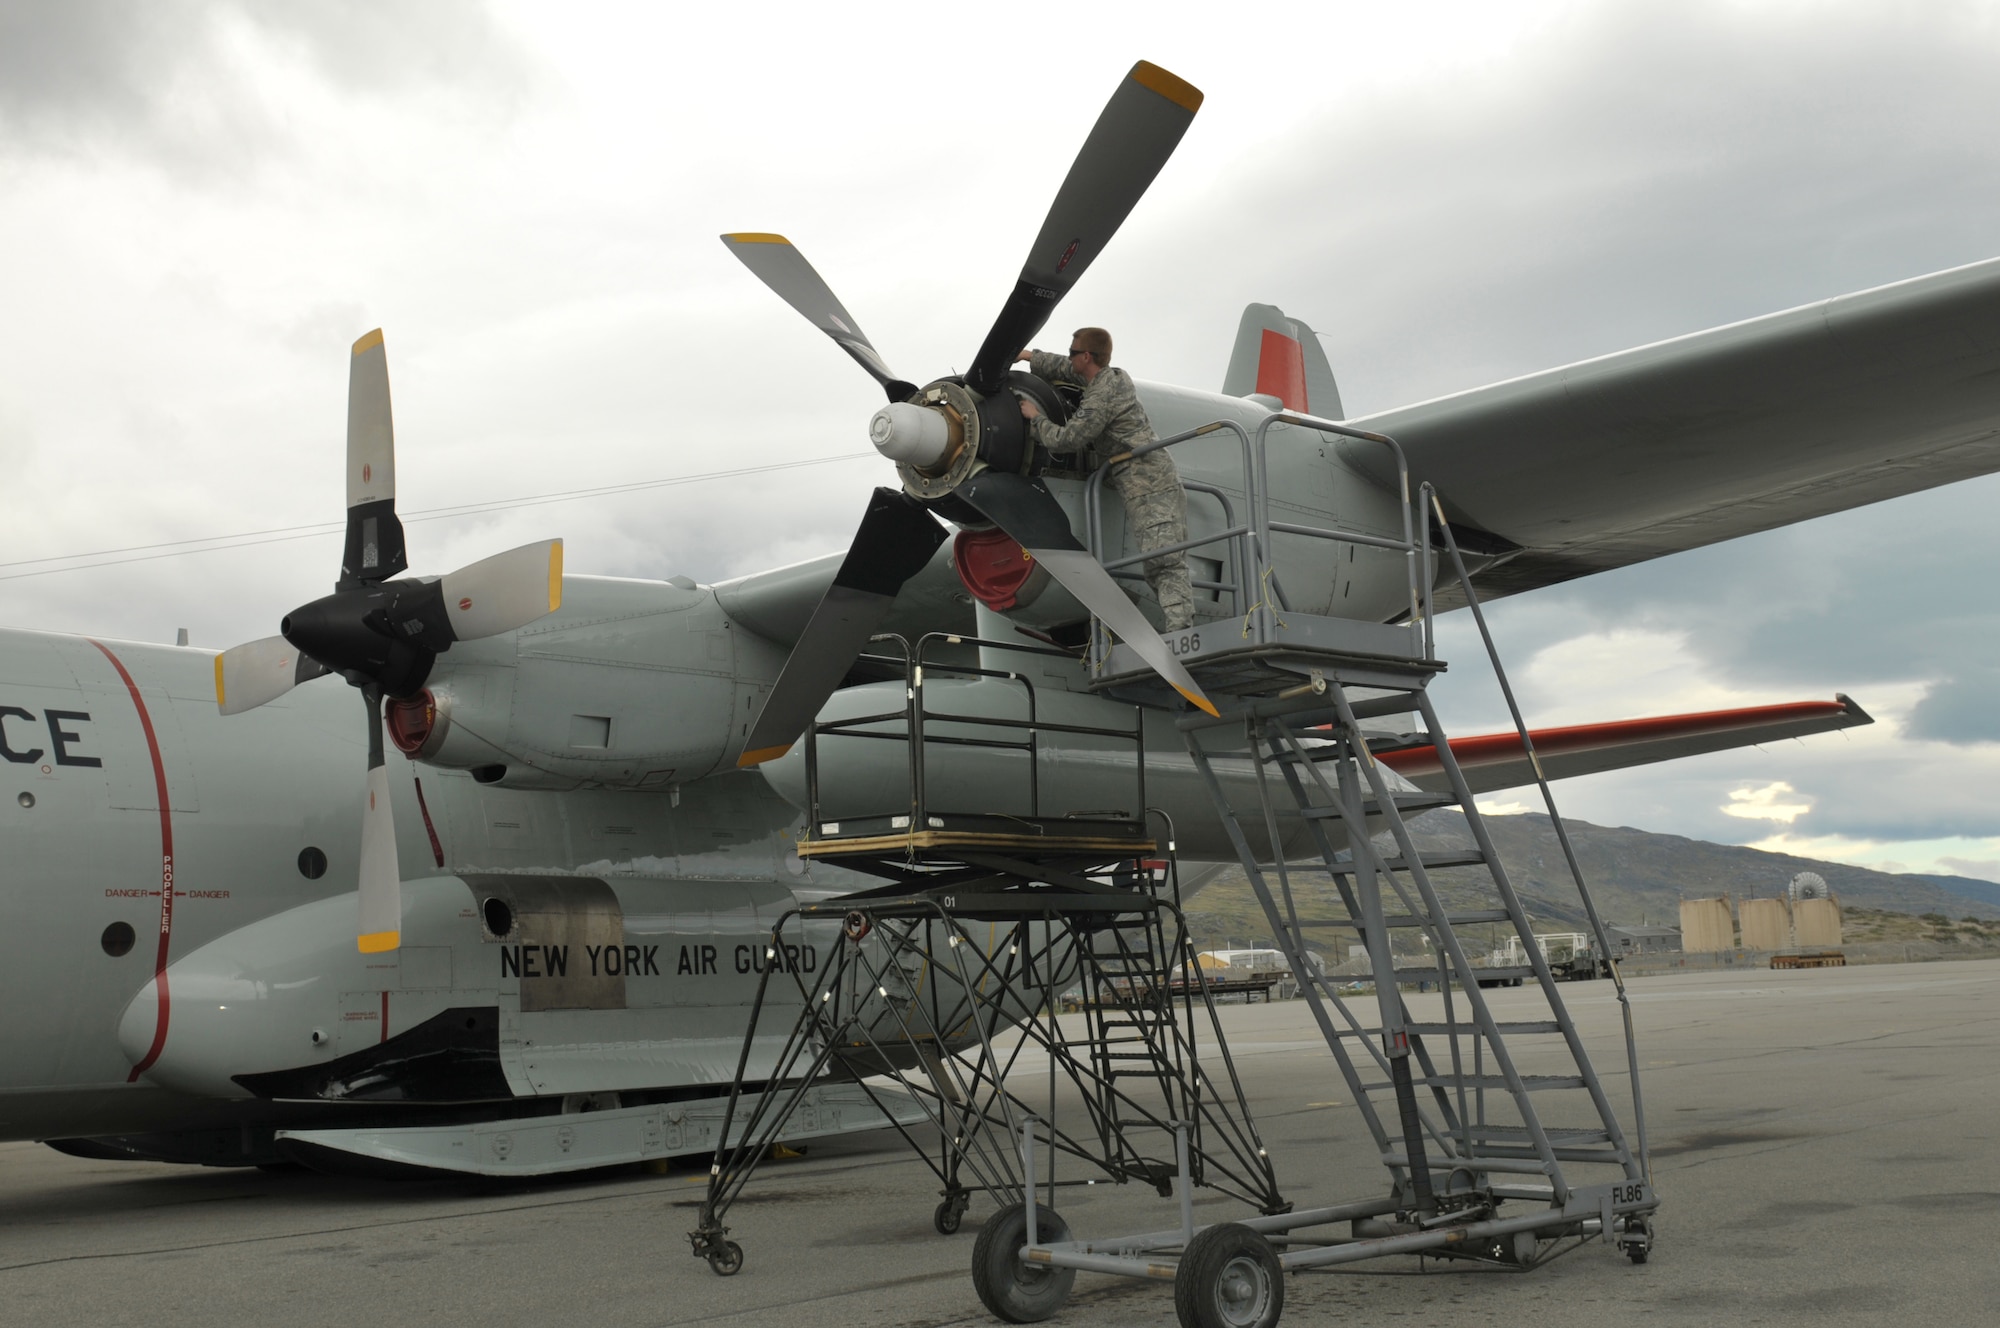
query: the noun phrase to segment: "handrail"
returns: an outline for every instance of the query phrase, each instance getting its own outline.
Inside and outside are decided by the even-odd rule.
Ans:
[[[1110,464],[1098,468],[1087,478],[1084,498],[1086,547],[1109,571],[1133,578],[1125,569],[1157,556],[1222,543],[1234,552],[1234,583],[1204,583],[1204,589],[1230,589],[1247,638],[1254,645],[1272,644],[1280,627],[1279,606],[1286,600],[1278,580],[1273,536],[1282,534],[1368,547],[1403,555],[1412,651],[1427,661],[1435,658],[1430,595],[1435,582],[1428,511],[1422,514],[1421,539],[1414,519],[1409,468],[1405,451],[1393,437],[1283,408],[1264,415],[1252,431],[1237,421],[1220,419],[1150,442],[1112,459],[1119,462],[1227,430],[1238,439],[1247,511],[1240,523],[1225,491],[1199,480],[1183,481],[1186,490],[1214,495],[1223,504],[1224,529],[1112,560],[1106,558],[1101,496]],[[1272,519],[1269,444],[1270,429],[1282,424],[1387,447],[1398,472],[1401,539],[1333,525],[1311,525]],[[1110,654],[1111,639],[1101,623],[1092,617],[1087,658],[1093,673],[1101,673]]]
[[[1142,819],[1147,805],[1144,709],[1134,705],[1131,730],[1054,722],[1040,716],[1038,691],[1033,680],[1020,672],[965,664],[926,662],[925,651],[934,645],[983,647],[1074,661],[1073,651],[986,639],[955,633],[933,632],[918,638],[915,645],[898,633],[883,633],[870,638],[870,644],[895,644],[902,649],[906,698],[901,709],[810,723],[804,736],[809,825],[823,825],[818,754],[819,741],[830,736],[901,741],[908,747],[909,818],[912,831],[923,828],[929,814],[925,749],[932,744],[1024,751],[1028,756],[1029,817],[1040,817],[1040,737],[1044,734],[1065,734],[1134,742],[1136,754],[1136,819]],[[923,691],[926,671],[960,677],[989,678],[1021,684],[1027,699],[1027,717],[1021,719],[932,711],[925,706]],[[939,723],[1025,731],[1026,737],[1018,741],[926,733],[927,725]],[[892,724],[901,719],[903,732],[860,731],[866,726]]]

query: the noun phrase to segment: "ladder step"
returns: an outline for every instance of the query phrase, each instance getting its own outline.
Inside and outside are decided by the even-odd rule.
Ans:
[[[1575,1145],[1610,1142],[1610,1137],[1604,1129],[1595,1127],[1544,1127],[1543,1134],[1552,1145]],[[1483,1123],[1475,1123],[1452,1133],[1458,1134],[1469,1128],[1471,1137],[1477,1140],[1496,1141],[1527,1141],[1530,1137],[1526,1126]]]
[[[1494,1075],[1446,1075],[1412,1077],[1413,1086],[1452,1089],[1462,1086],[1468,1089],[1481,1088],[1491,1090],[1510,1091],[1510,1087],[1505,1077]],[[1531,1092],[1580,1088],[1585,1085],[1581,1075],[1524,1075],[1520,1077],[1523,1090]],[[1363,1084],[1364,1090],[1370,1093],[1394,1089],[1390,1081]]]

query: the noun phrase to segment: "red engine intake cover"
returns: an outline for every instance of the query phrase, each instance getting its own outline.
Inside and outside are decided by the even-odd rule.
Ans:
[[[390,700],[385,707],[386,728],[393,745],[406,755],[414,757],[429,739],[436,724],[436,704],[431,692],[427,689],[414,698]]]
[[[960,532],[953,546],[953,560],[960,579],[973,596],[990,609],[1001,613],[1034,602],[1048,576],[1016,541],[997,527],[982,531]]]

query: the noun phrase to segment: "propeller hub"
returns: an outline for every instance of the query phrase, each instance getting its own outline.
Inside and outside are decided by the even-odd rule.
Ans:
[[[955,446],[962,446],[964,433],[962,423],[942,410],[899,401],[884,407],[871,418],[870,440],[877,450],[890,461],[933,474],[944,468]]]

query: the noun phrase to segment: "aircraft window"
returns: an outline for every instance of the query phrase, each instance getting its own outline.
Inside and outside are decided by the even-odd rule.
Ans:
[[[134,928],[126,922],[118,921],[107,926],[101,936],[100,943],[105,953],[112,957],[120,957],[130,952],[136,940]]]
[[[328,864],[326,856],[322,850],[315,846],[308,846],[299,853],[297,861],[298,869],[302,876],[309,880],[319,879],[325,872]]]
[[[511,908],[505,901],[495,897],[489,897],[482,902],[482,913],[488,932],[495,937],[503,938],[511,932],[514,925],[514,918]]]
[[[24,791],[18,795],[18,803],[23,809],[32,808],[35,804],[36,799],[32,793]]]

